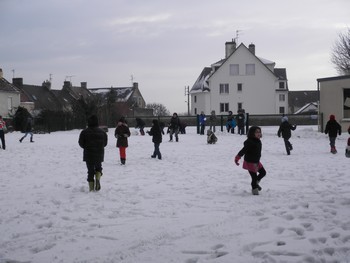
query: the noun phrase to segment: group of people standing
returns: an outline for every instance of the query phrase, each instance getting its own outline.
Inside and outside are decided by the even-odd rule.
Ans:
[[[246,119],[246,115],[244,109],[239,109],[236,116],[234,116],[232,111],[229,111],[226,122],[226,129],[228,133],[230,133],[234,134],[235,133],[235,129],[237,126],[238,130],[238,134],[242,135],[245,134]],[[207,121],[207,118],[203,111],[202,111],[200,115],[199,114],[198,119],[200,130],[199,134],[204,136],[205,132],[205,129]],[[216,129],[217,117],[214,110],[210,113],[209,120],[209,130],[215,133]]]

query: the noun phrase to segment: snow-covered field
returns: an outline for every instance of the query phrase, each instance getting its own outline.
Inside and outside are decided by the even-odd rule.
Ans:
[[[195,127],[188,127],[186,135],[180,135],[180,142],[168,142],[169,136],[164,136],[160,148],[164,160],[152,159],[153,146],[150,135],[139,136],[133,128],[129,143],[126,166],[120,166],[118,151],[115,147],[114,129],[108,130],[109,142],[105,152],[101,192],[88,192],[85,164],[82,160],[82,150],[77,143],[80,130],[34,135],[35,143],[30,143],[28,136],[22,143],[18,141],[22,134],[15,132],[6,135],[7,150],[0,150],[1,165],[0,190],[0,263],[13,262],[89,262],[161,263],[240,262],[350,262],[350,159],[344,155],[348,135],[345,131],[336,141],[338,155],[330,154],[328,136],[317,132],[317,126],[298,126],[291,139],[294,149],[291,155],[287,157],[282,139],[275,136],[279,127],[262,127],[263,139],[262,161],[268,173],[261,183],[263,189],[259,196],[252,196],[250,189],[250,177],[246,171],[234,164],[233,159],[247,137],[217,132],[218,144],[208,146],[205,136],[197,135]]]

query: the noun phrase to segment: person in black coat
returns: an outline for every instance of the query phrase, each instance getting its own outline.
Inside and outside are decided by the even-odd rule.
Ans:
[[[242,135],[245,134],[245,114],[243,109],[239,109],[241,110],[238,110],[238,113],[236,117],[236,121],[238,129],[238,134]]]
[[[32,123],[32,118],[30,117],[28,117],[24,132],[25,132],[25,135],[18,141],[22,142],[24,138],[26,138],[27,135],[30,134],[30,141],[31,143],[35,142],[33,140]]]
[[[164,134],[163,130],[162,129],[159,124],[158,120],[154,119],[152,122],[152,126],[149,132],[148,130],[147,132],[151,137],[152,135],[152,141],[154,144],[154,151],[152,156],[150,157],[152,158],[156,158],[157,156],[160,161],[162,158],[162,156],[159,148],[162,141],[162,134]]]
[[[251,182],[252,192],[253,195],[258,195],[262,189],[259,184],[262,178],[266,175],[266,171],[260,161],[262,148],[262,144],[260,138],[262,137],[261,128],[257,126],[251,126],[247,134],[247,139],[245,140],[243,148],[239,151],[235,158],[236,165],[239,165],[239,161],[243,155],[244,156],[243,169],[248,170],[252,180]]]
[[[290,151],[293,150],[292,144],[288,141],[291,137],[291,131],[296,129],[296,125],[292,125],[288,122],[288,118],[289,117],[285,116],[283,117],[282,118],[282,122],[277,133],[278,137],[281,137],[281,134],[284,141],[285,146],[287,154],[288,155],[290,155]]]
[[[341,135],[341,127],[339,123],[335,120],[335,115],[331,114],[333,115],[330,115],[329,120],[326,125],[325,130],[325,134],[328,134],[329,136],[330,145],[331,149],[330,151],[334,154],[337,153],[336,146],[335,148],[335,143],[337,135]]]
[[[84,129],[80,134],[78,144],[79,142],[80,147],[84,149],[83,154],[83,162],[85,160],[88,171],[88,175],[87,180],[89,183],[89,190],[94,192],[94,190],[98,191],[101,189],[100,180],[102,173],[102,163],[104,160],[104,149],[107,144],[108,140],[107,134],[103,130],[98,127],[98,120],[97,116],[93,115],[88,118],[88,128]]]
[[[180,126],[181,125],[180,120],[177,114],[178,113],[173,113],[173,115],[170,121],[169,126],[170,140],[168,141],[172,142],[173,140],[173,135],[175,134],[176,143],[177,142],[179,141],[178,137]]]
[[[145,135],[144,131],[145,123],[141,118],[137,117],[136,120],[136,124],[135,128],[139,128],[140,129],[140,133],[141,135]]]
[[[128,136],[129,138],[131,134],[128,126],[124,117],[121,117],[119,121],[115,130],[115,138],[117,138],[116,148],[117,146],[119,149],[120,156],[120,160],[122,165],[125,165],[126,161],[126,149],[128,146]]]

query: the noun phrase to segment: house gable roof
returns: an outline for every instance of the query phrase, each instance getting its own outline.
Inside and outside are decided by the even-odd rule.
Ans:
[[[293,107],[300,108],[309,103],[313,102],[317,102],[319,99],[319,93],[316,89],[316,91],[312,90],[305,90],[301,91],[289,91],[288,96],[288,104]]]
[[[206,90],[209,91],[209,86],[207,81],[212,70],[213,69],[209,67],[205,67],[202,71],[201,73],[194,84],[191,89],[191,93],[197,92],[201,92]]]
[[[12,84],[9,82],[4,78],[0,78],[0,93],[1,91],[5,92],[16,93],[20,93],[20,90]]]
[[[44,86],[29,85],[25,84],[20,87],[20,88],[25,96],[21,96],[21,102],[34,102],[35,108],[35,110],[45,110],[43,109],[57,111],[61,109],[61,106],[58,100],[55,96],[51,91],[51,90]]]
[[[278,79],[281,80],[287,80],[286,69],[284,68],[276,68],[272,72],[267,65],[272,65],[276,64],[272,61],[262,58],[258,57],[254,54],[242,43],[236,48],[236,50],[230,54],[227,58],[223,59],[220,60],[212,64],[211,67],[205,67],[202,71],[194,84],[191,89],[191,93],[199,92],[210,91],[208,85],[208,81],[230,58],[232,56],[236,53],[239,52],[240,49],[244,48],[253,56],[273,75]]]
[[[119,102],[127,102],[131,97],[135,90],[135,87],[111,87],[109,88],[106,87],[102,88],[96,88],[88,89],[94,94],[100,94],[105,95],[111,91],[112,89],[115,93],[117,98],[116,101]]]

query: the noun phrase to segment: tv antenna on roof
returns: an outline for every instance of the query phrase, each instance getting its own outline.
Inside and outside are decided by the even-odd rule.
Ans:
[[[241,30],[236,30],[236,34],[235,41],[238,45],[238,39],[241,31],[242,33],[242,30]]]
[[[134,78],[133,74],[131,74],[130,79],[131,80],[131,84],[135,83],[134,82]]]
[[[65,77],[65,81],[67,81],[68,78],[71,83],[72,76],[73,77],[75,77],[75,75],[74,75],[70,75]]]

